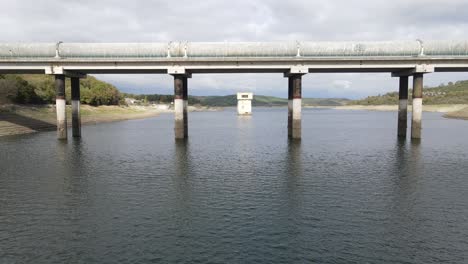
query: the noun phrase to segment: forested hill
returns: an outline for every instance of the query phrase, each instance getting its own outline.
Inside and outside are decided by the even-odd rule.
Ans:
[[[468,104],[468,80],[463,81],[451,82],[447,84],[442,84],[437,87],[425,87],[423,90],[423,103],[428,105],[435,104]],[[392,92],[381,95],[375,96],[370,96],[363,99],[350,101],[349,104],[360,105],[385,105],[398,104],[398,92]],[[412,89],[410,89],[409,94],[409,99],[411,99]],[[408,101],[411,103],[411,100]]]

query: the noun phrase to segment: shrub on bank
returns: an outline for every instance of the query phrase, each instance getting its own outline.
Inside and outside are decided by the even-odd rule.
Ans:
[[[45,102],[41,97],[36,94],[34,86],[30,85],[27,81],[18,76],[0,75],[0,95],[5,103],[30,104],[41,104]]]
[[[29,74],[19,75],[8,74],[6,75],[0,75],[0,98],[0,102],[7,103],[30,104],[55,104],[55,82],[53,76],[43,75],[33,75]],[[124,99],[116,87],[108,83],[100,81],[90,75],[87,78],[80,81],[81,102],[87,104],[95,106],[104,105],[117,105]],[[69,103],[71,99],[71,85],[69,79],[66,80],[66,98]]]

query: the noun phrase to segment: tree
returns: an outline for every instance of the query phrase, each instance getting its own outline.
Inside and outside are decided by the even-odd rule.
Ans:
[[[105,105],[118,105],[122,98],[120,93],[117,88],[110,84],[103,82],[99,81],[95,78],[91,76],[87,77],[89,78],[84,79],[80,82],[81,100],[82,103],[89,104],[94,106]]]
[[[8,101],[20,104],[38,104],[43,103],[43,100],[37,95],[33,86],[19,76],[11,75],[4,76],[2,75],[0,79],[0,89],[1,93],[0,95],[4,100],[8,102]]]

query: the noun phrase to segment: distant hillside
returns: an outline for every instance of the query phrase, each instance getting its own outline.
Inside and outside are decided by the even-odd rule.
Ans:
[[[441,104],[468,104],[468,80],[463,81],[458,81],[454,83],[450,82],[447,84],[442,84],[437,87],[425,87],[423,90],[423,103],[428,105]],[[349,101],[348,105],[349,104],[354,105],[383,105],[398,104],[398,92],[392,92],[381,95],[375,96],[370,96],[366,98],[358,100]],[[411,99],[412,89],[410,89],[409,94],[409,99]],[[411,100],[408,102],[411,103]]]
[[[229,95],[227,96],[221,96],[193,97],[198,99],[202,105],[215,106],[233,106],[237,105],[237,95]],[[334,106],[345,105],[350,99],[336,98],[302,98],[302,105],[313,106]],[[284,106],[288,104],[288,99],[270,96],[258,95],[254,95],[252,102],[252,106]]]
[[[237,95],[228,95],[226,96],[194,96],[195,99],[198,99],[201,105],[212,106],[237,106]],[[252,101],[252,106],[280,106],[287,105],[288,102],[287,99],[269,96],[255,95]]]
[[[222,107],[235,106],[237,105],[237,95],[227,95],[225,96],[189,96],[188,100],[190,105],[194,105],[196,104],[204,106]],[[350,99],[334,98],[303,98],[303,105],[314,106],[334,106],[345,105]],[[282,98],[270,96],[254,95],[252,102],[252,106],[286,106],[288,102],[287,98]],[[150,94],[144,95],[140,95],[124,93],[123,96],[137,99],[145,102],[168,103],[173,102],[173,95]]]
[[[302,103],[303,105],[310,106],[335,106],[346,105],[351,100],[344,98],[303,98]]]
[[[50,75],[36,74],[7,74],[5,75],[0,75],[0,103],[39,104],[55,103],[55,94],[54,77]],[[110,84],[99,80],[92,76],[88,77],[80,81],[81,102],[85,104],[94,105],[113,105],[122,104],[124,98],[129,97],[138,99],[145,103],[153,102],[160,103],[173,103],[174,95],[152,94],[134,94],[122,93],[114,86]],[[233,106],[237,105],[237,95],[228,95],[226,96],[189,96],[189,104],[196,105],[219,107]],[[350,100],[338,98],[303,98],[303,105],[318,106],[335,106],[344,105]],[[253,106],[287,106],[288,99],[270,96],[254,95]],[[66,88],[67,101],[70,101],[71,91],[69,79],[67,77]]]

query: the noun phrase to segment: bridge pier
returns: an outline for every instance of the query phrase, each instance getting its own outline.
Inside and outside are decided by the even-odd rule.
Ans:
[[[407,131],[407,116],[408,94],[408,76],[403,76],[399,77],[399,99],[398,120],[398,137],[406,137]]]
[[[80,79],[77,77],[72,77],[71,80],[71,89],[72,111],[72,136],[77,138],[81,137],[81,127],[80,106]]]
[[[301,107],[302,99],[301,101],[302,79],[302,74],[293,74],[288,77],[288,137],[294,139],[301,139]]]
[[[66,140],[67,138],[67,129],[66,108],[65,85],[65,75],[55,75],[56,100],[56,104],[57,126],[57,138],[60,139]]]
[[[175,121],[175,139],[183,139],[188,138],[188,116],[187,112],[188,102],[188,85],[187,76],[180,74],[174,74],[174,99]]]
[[[422,107],[423,85],[423,73],[415,73],[413,76],[413,86],[412,117],[411,134],[411,138],[416,139],[421,139],[422,121]]]
[[[287,123],[288,129],[288,138],[291,138],[292,136],[292,118],[293,110],[292,105],[293,101],[292,90],[292,78],[290,77],[288,77],[288,125]]]
[[[184,129],[184,138],[188,138],[188,79],[189,78],[185,77],[183,79],[183,111]]]

